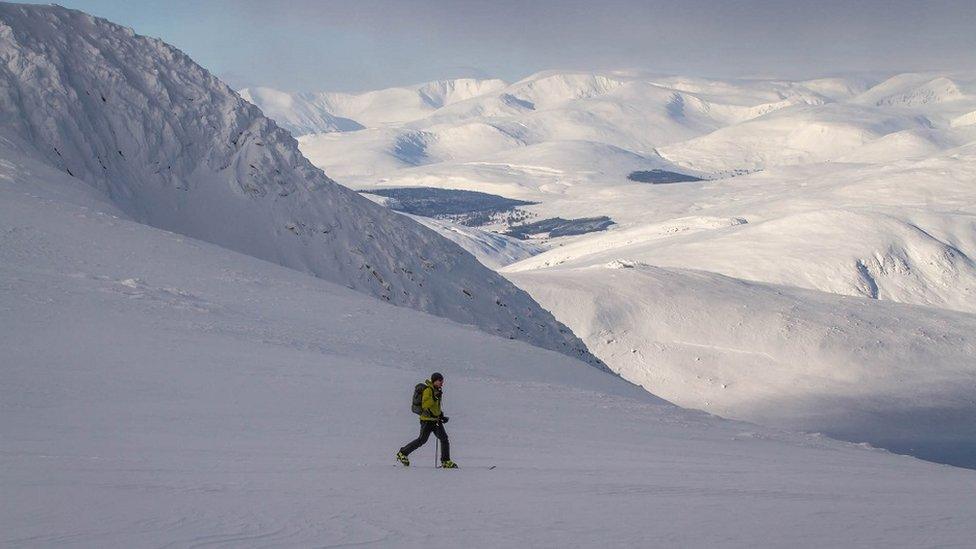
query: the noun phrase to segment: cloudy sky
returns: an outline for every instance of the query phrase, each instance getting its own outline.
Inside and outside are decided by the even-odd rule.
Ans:
[[[710,76],[765,76],[798,77],[866,71],[883,72],[936,69],[976,70],[976,1],[885,0],[795,2],[787,0],[692,0],[670,1],[609,0],[152,0],[58,0],[63,5],[87,11],[134,28],[139,33],[165,39],[235,86],[263,85],[299,91],[372,89],[450,77],[489,76],[513,81],[537,71],[549,69],[639,69],[658,72]]]

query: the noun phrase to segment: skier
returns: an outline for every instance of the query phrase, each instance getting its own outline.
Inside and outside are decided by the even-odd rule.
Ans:
[[[401,448],[395,457],[405,466],[409,466],[408,455],[415,450],[426,443],[431,433],[437,437],[441,445],[441,464],[443,468],[451,469],[459,467],[450,458],[450,450],[449,439],[443,424],[448,422],[449,418],[443,414],[441,408],[442,390],[444,379],[442,373],[434,372],[424,384],[420,384],[415,388],[413,411],[420,415],[420,433],[419,437]]]

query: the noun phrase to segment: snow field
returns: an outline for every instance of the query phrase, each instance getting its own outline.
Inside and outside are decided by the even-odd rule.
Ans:
[[[0,188],[0,310],[0,344],[6,351],[0,386],[0,478],[3,546],[292,546],[362,544],[415,547],[496,546],[500,543],[561,547],[673,545],[911,546],[966,544],[971,537],[974,473],[815,437],[776,432],[676,408],[619,379],[567,357],[379,301],[295,271],[134,222],[78,181],[37,170],[25,179],[5,177]],[[416,435],[416,419],[407,409],[411,386],[435,368],[447,374],[445,405],[458,472],[432,469],[432,444],[416,452],[410,470],[393,466],[395,448]]]

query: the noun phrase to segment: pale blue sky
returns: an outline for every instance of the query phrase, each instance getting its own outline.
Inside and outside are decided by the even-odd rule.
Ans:
[[[62,5],[87,11],[168,41],[235,86],[264,85],[290,90],[360,90],[460,76],[493,76],[512,81],[543,69],[635,68],[670,73],[722,76],[807,76],[850,72],[940,69],[976,69],[976,2],[887,0],[794,2],[789,0],[688,0],[676,1],[602,0],[492,0],[59,0]]]

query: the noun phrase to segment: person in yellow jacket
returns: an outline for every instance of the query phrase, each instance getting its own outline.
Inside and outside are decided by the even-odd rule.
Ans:
[[[421,398],[420,423],[420,436],[402,447],[397,454],[396,458],[405,466],[409,466],[409,454],[427,442],[431,433],[437,437],[441,445],[441,465],[445,468],[457,468],[457,464],[450,460],[450,448],[449,439],[443,424],[448,422],[449,418],[442,413],[441,406],[444,378],[441,373],[435,372],[425,382],[426,386],[423,390]]]

